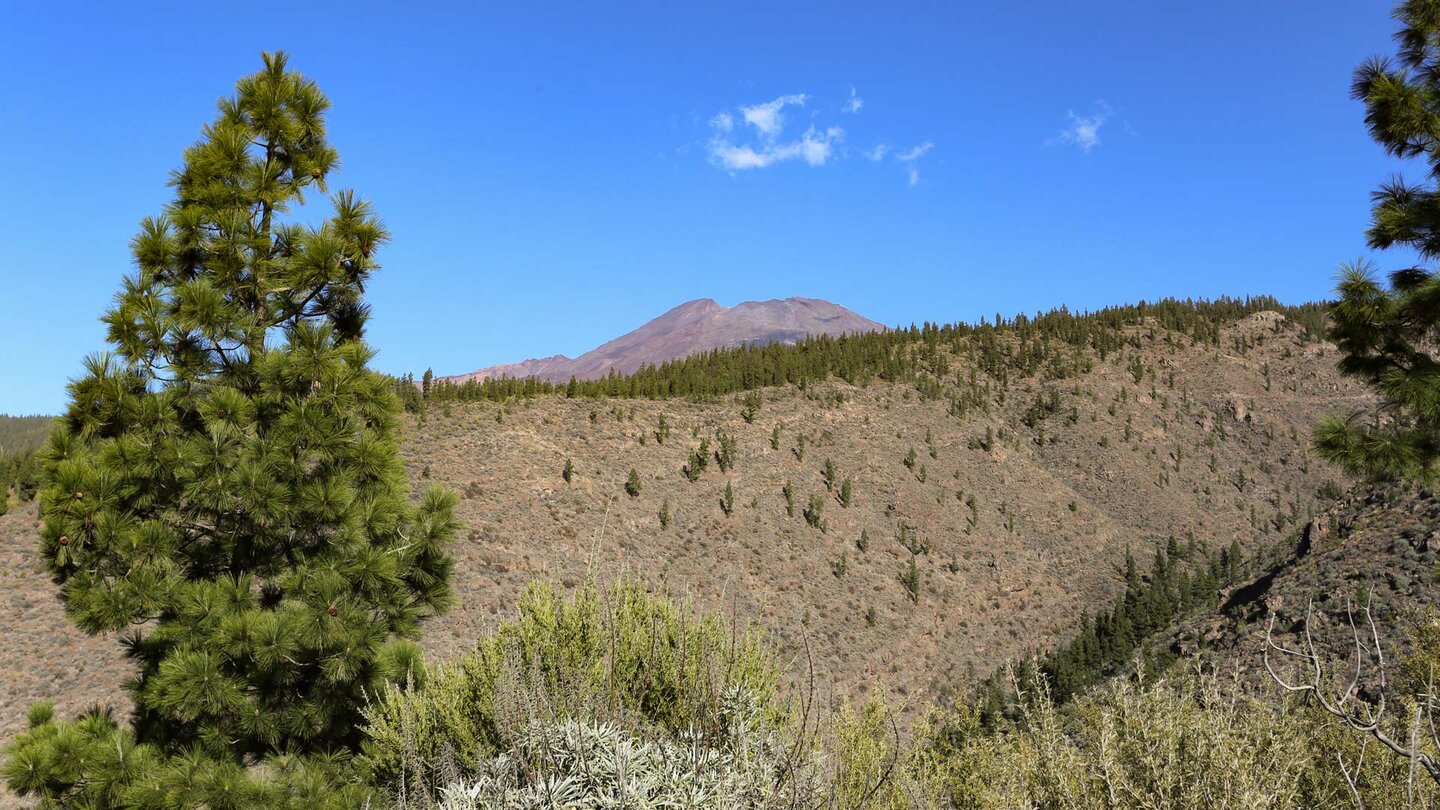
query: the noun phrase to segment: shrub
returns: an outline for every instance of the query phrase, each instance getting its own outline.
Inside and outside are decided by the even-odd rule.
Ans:
[[[671,735],[692,731],[713,736],[724,729],[724,696],[739,688],[756,699],[770,722],[781,726],[788,710],[776,694],[779,672],[768,644],[754,631],[732,627],[715,614],[698,615],[632,583],[622,583],[605,593],[589,582],[569,599],[550,585],[533,584],[520,599],[519,615],[480,639],[472,653],[433,669],[423,687],[390,686],[366,712],[368,738],[361,764],[375,784],[429,784],[446,756],[460,763],[479,763],[508,750],[539,721],[612,721],[629,730],[654,729]]]
[[[1163,807],[1178,810],[1202,810],[1218,807],[1298,810],[1302,808],[1351,806],[1348,798],[1334,791],[1325,774],[1334,768],[1334,752],[1317,745],[1312,718],[1297,706],[1272,706],[1233,693],[1209,673],[1193,672],[1148,685],[1120,679],[1061,714],[1042,688],[1025,696],[1023,724],[989,735],[977,733],[974,714],[959,712],[958,721],[926,743],[931,759],[918,757],[906,765],[920,778],[943,780],[949,806],[968,808],[1016,807],[1131,808]]]
[[[903,810],[945,807],[945,782],[931,763],[937,761],[935,757],[926,757],[923,749],[904,750],[895,714],[881,699],[875,698],[858,709],[847,702],[841,705],[834,718],[832,750],[834,766],[828,791],[833,807],[857,810]],[[873,606],[866,611],[866,624],[873,627],[877,623]]]
[[[439,810],[501,810],[562,807],[691,808],[695,810],[726,810],[739,807],[762,809],[808,806],[818,793],[818,773],[811,763],[796,771],[788,741],[765,719],[763,709],[743,689],[731,689],[724,697],[721,709],[723,732],[714,739],[688,731],[672,737],[646,738],[615,723],[590,721],[536,722],[523,731],[509,750],[481,763],[473,780],[460,780],[443,788]]]

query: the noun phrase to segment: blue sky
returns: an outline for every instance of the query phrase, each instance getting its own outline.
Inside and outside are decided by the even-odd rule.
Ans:
[[[1374,2],[1016,2],[1000,3],[800,3],[430,4],[288,4],[255,14],[236,4],[11,4],[1,39],[0,130],[0,413],[58,412],[84,355],[105,347],[98,319],[130,265],[127,244],[140,218],[158,212],[170,195],[164,180],[237,78],[258,68],[260,50],[281,49],[333,99],[329,133],[343,160],[333,184],[370,198],[395,235],[371,288],[373,342],[381,370],[450,373],[552,353],[578,354],[686,300],[707,296],[724,303],[798,295],[830,299],[886,324],[960,320],[1067,305],[1077,310],[1153,297],[1273,294],[1293,303],[1328,296],[1338,262],[1363,255],[1369,191],[1398,166],[1365,136],[1362,106],[1347,97],[1351,70],[1363,57],[1391,52],[1388,5]]]

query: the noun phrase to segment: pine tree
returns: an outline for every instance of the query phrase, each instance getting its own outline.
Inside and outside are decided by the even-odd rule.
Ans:
[[[762,400],[761,395],[757,392],[750,392],[744,398],[741,414],[742,419],[748,424],[753,423],[760,409]]]
[[[727,472],[734,468],[736,449],[736,441],[733,435],[721,430],[717,430],[716,435],[718,447],[715,456],[719,469],[723,472]]]
[[[631,468],[624,486],[626,492],[631,498],[638,497],[642,490],[642,481],[636,469]]]
[[[907,568],[900,578],[905,589],[907,597],[914,603],[918,604],[921,582],[921,575],[917,563],[916,557],[912,555]]]
[[[691,453],[687,464],[681,469],[688,481],[693,483],[697,481],[708,465],[710,456],[708,439],[702,439],[698,448]]]
[[[823,532],[826,531],[826,525],[823,518],[823,509],[825,501],[819,494],[812,494],[809,500],[808,506],[804,510],[804,516],[807,522],[811,527],[816,528]]]
[[[1364,62],[1355,73],[1351,95],[1365,104],[1369,133],[1390,155],[1404,159],[1421,159],[1429,178],[1422,183],[1410,183],[1397,176],[1381,184],[1372,195],[1374,205],[1367,239],[1370,249],[1403,248],[1419,257],[1419,265],[1390,273],[1388,288],[1376,279],[1368,261],[1343,266],[1338,301],[1332,308],[1331,336],[1342,350],[1341,370],[1369,382],[1381,399],[1375,411],[1325,418],[1316,426],[1315,441],[1320,454],[1356,473],[1379,479],[1434,480],[1440,455],[1440,391],[1435,384],[1440,367],[1431,336],[1440,324],[1439,271],[1427,266],[1440,257],[1440,71],[1440,17],[1429,0],[1405,0],[1394,14],[1402,27],[1395,37],[1400,47],[1396,59],[1376,58]]]
[[[388,680],[402,680],[419,665],[420,621],[448,607],[455,496],[436,487],[412,504],[398,449],[399,401],[389,380],[366,366],[374,354],[361,340],[368,313],[362,294],[387,234],[368,204],[347,190],[329,196],[334,213],[318,227],[296,224],[291,215],[307,194],[323,198],[338,155],[325,138],[326,99],[314,83],[287,69],[284,54],[264,54],[264,70],[241,80],[172,177],[176,197],[161,216],[145,219],[132,243],[136,267],[105,316],[111,352],[89,357],[44,456],[40,555],[60,585],[69,619],[87,632],[128,631],[125,647],[136,666],[133,728],[123,729],[102,714],[60,723],[43,704],[32,711],[30,730],[10,746],[3,772],[12,790],[68,806],[210,807],[356,805],[354,793],[326,785],[341,760],[361,745],[361,707]],[[268,757],[267,783],[245,769]]]

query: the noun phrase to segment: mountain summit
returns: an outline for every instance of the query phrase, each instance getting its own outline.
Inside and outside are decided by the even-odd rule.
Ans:
[[[573,359],[560,355],[489,367],[467,374],[443,378],[454,383],[505,376],[517,378],[534,377],[555,382],[565,382],[572,376],[580,380],[604,377],[612,368],[619,374],[631,373],[649,364],[658,364],[700,352],[745,344],[794,343],[810,335],[840,335],[884,330],[884,326],[838,305],[818,299],[794,297],[781,300],[749,301],[727,308],[710,299],[698,299],[681,304],[635,330],[606,343]]]

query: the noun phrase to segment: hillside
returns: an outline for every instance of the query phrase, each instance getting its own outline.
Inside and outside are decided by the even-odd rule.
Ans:
[[[1362,634],[1369,633],[1363,611],[1368,602],[1393,677],[1398,652],[1408,648],[1413,631],[1434,622],[1431,612],[1440,600],[1440,574],[1436,564],[1440,546],[1440,501],[1428,488],[1368,483],[1354,488],[1258,560],[1253,575],[1226,592],[1219,607],[1186,620],[1162,640],[1181,658],[1205,661],[1226,672],[1239,673],[1249,687],[1275,691],[1261,659],[1271,615],[1275,617],[1275,639],[1298,649],[1308,616],[1314,640],[1334,672],[1353,672],[1354,641],[1350,625],[1352,616]],[[1364,686],[1372,689],[1379,682],[1373,661],[1367,659]]]
[[[1348,408],[1367,395],[1334,370],[1335,350],[1275,313],[1260,312],[1222,326],[1212,339],[1199,341],[1151,322],[1123,327],[1124,345],[1102,357],[1092,349],[1064,351],[1069,373],[1039,371],[990,380],[986,402],[958,410],[952,387],[978,379],[969,356],[951,356],[945,377],[855,385],[838,381],[763,389],[747,409],[744,394],[698,400],[587,399],[546,396],[503,403],[449,403],[427,408],[409,424],[404,454],[414,485],[441,482],[457,489],[468,534],[455,546],[457,606],[428,626],[425,644],[436,657],[455,654],[511,609],[524,583],[548,577],[573,587],[591,572],[605,579],[623,570],[669,590],[763,623],[802,672],[812,664],[822,696],[893,690],[916,707],[937,690],[986,675],[1002,660],[1066,639],[1080,614],[1114,598],[1126,548],[1143,559],[1171,534],[1218,549],[1237,539],[1250,552],[1280,543],[1317,508],[1317,489],[1338,476],[1308,452],[1309,427],[1319,413]],[[54,589],[30,561],[36,525],[33,504],[0,518],[0,562],[6,599],[0,603],[0,649],[10,686],[0,700],[0,737],[17,731],[28,702],[53,696],[65,712],[117,698],[125,667],[113,640],[85,638],[66,625],[53,599]],[[692,484],[682,472],[703,437],[709,439],[709,464]],[[717,430],[734,439],[733,468],[719,470]],[[626,495],[625,482],[633,467],[641,484],[638,496]],[[805,517],[813,497],[822,505],[815,527]],[[833,463],[837,493],[826,490],[826,461]],[[848,509],[837,494],[846,478],[852,483]],[[733,514],[721,506],[727,482],[733,490]],[[908,585],[912,559],[918,579],[913,602]],[[793,514],[786,514],[785,483],[791,484]],[[561,477],[567,457],[574,466],[570,484]],[[670,434],[657,442],[662,415]]]
[[[38,446],[43,442],[50,430],[52,418],[45,416],[12,416],[0,414],[0,455],[23,452]]]
[[[698,299],[681,304],[636,329],[572,359],[561,355],[480,369],[471,373],[439,378],[455,384],[501,377],[530,378],[563,383],[572,377],[582,380],[598,379],[612,372],[628,375],[648,365],[656,365],[706,351],[746,345],[792,344],[814,334],[835,336],[883,330],[884,326],[838,305],[817,299],[794,297],[781,300],[749,301],[727,308],[710,299]]]

